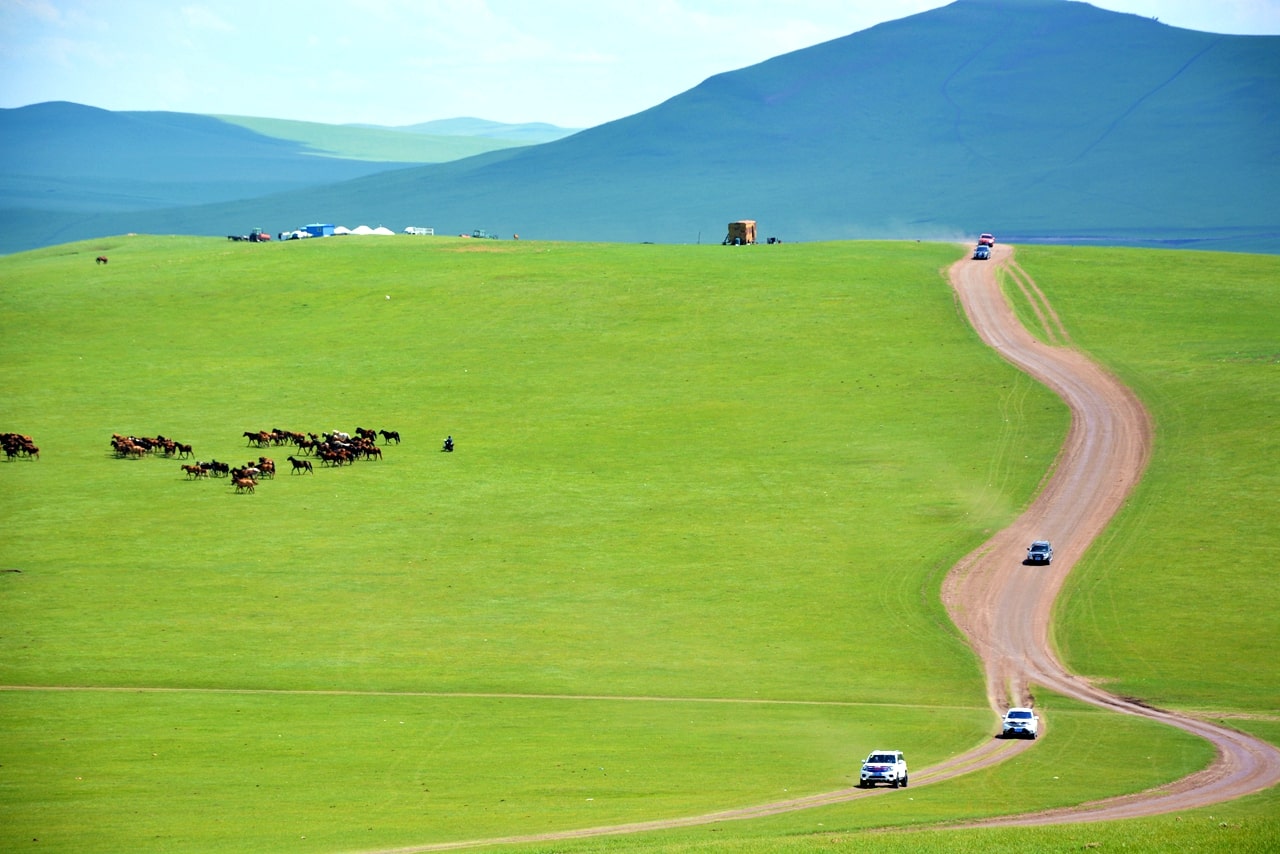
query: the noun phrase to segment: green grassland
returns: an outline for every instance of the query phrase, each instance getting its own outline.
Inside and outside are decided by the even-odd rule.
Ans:
[[[937,603],[942,573],[1028,501],[1067,429],[1063,405],[982,347],[957,310],[942,274],[957,248],[930,244],[800,244],[744,249],[397,238],[252,245],[196,238],[116,237],[0,258],[0,428],[35,435],[43,457],[0,464],[1,567],[0,608],[0,686],[0,708],[7,722],[0,744],[0,849],[31,844],[62,851],[339,851],[526,833],[690,814],[845,787],[868,749],[900,744],[916,769],[964,751],[992,733],[977,665]],[[1181,733],[1044,697],[1053,735],[1004,768],[887,798],[713,829],[556,845],[556,850],[775,850],[838,843],[830,834],[1070,803],[1168,781],[1207,762],[1206,747]],[[381,460],[291,477],[284,449],[246,448],[243,430],[352,430],[356,425],[401,431]],[[170,436],[195,445],[197,458],[240,462],[268,453],[282,472],[251,495],[235,495],[225,481],[186,481],[176,459],[115,460],[107,445],[112,432]],[[1070,840],[1094,828],[928,833],[938,851],[1002,840]],[[1237,805],[1230,838],[1245,845],[1276,836],[1265,806]],[[1100,784],[1087,757],[1095,745],[1122,757],[1127,773]],[[917,835],[876,838],[905,851]],[[1167,840],[1157,819],[1135,831]],[[437,451],[446,433],[459,443],[451,456]]]
[[[361,160],[406,163],[440,163],[497,150],[515,147],[524,143],[492,137],[419,134],[386,128],[373,128],[278,119],[227,115],[216,115],[218,119],[247,128],[265,136],[303,143],[320,154]]]
[[[1116,692],[1143,697],[1153,703],[1193,710],[1276,714],[1280,709],[1280,683],[1275,662],[1280,659],[1280,449],[1274,427],[1280,420],[1280,259],[1268,256],[1103,249],[1086,252],[1039,247],[1020,248],[1019,259],[1066,321],[1077,343],[1107,364],[1146,401],[1158,433],[1152,465],[1123,513],[1073,572],[1059,607],[1057,639],[1072,669],[1107,679]]]

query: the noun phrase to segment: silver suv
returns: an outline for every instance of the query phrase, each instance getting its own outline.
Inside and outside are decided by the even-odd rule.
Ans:
[[[1033,709],[1024,707],[1009,708],[1003,719],[1001,737],[1005,738],[1021,736],[1034,740],[1038,737],[1039,719]]]
[[[1053,554],[1053,550],[1049,541],[1045,540],[1038,540],[1033,542],[1027,551],[1026,563],[1031,564],[1051,564]]]
[[[862,788],[874,787],[878,782],[887,783],[894,788],[908,786],[908,771],[906,761],[902,751],[878,750],[872,752],[863,763],[858,786]]]

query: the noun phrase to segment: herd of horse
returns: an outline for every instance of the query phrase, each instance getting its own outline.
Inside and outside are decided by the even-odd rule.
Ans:
[[[138,459],[148,455],[158,454],[169,457],[190,458],[193,454],[192,445],[160,435],[154,437],[113,434],[110,441],[113,452],[117,457]]]
[[[349,465],[361,459],[382,459],[383,452],[376,439],[381,435],[384,445],[401,441],[399,431],[357,427],[353,434],[338,430],[320,433],[306,433],[278,429],[242,432],[249,446],[260,449],[283,446],[294,446],[300,456],[289,455],[287,459],[291,466],[291,474],[314,474],[315,466],[312,459],[318,460],[321,466],[339,467]],[[214,459],[180,466],[188,479],[228,477],[236,493],[254,493],[260,480],[274,478],[276,470],[274,460],[264,455],[259,455],[256,461],[252,460],[237,468]]]
[[[17,433],[7,432],[0,434],[0,446],[4,450],[6,461],[11,461],[19,457],[24,457],[28,459],[39,459],[40,451],[31,436]]]
[[[314,474],[314,463],[307,456],[317,459],[322,466],[339,467],[349,465],[361,459],[382,459],[382,449],[375,440],[381,435],[384,445],[401,441],[399,431],[356,428],[354,434],[341,431],[318,433],[302,433],[275,429],[268,431],[245,431],[243,435],[252,447],[263,448],[288,444],[296,447],[301,457],[290,454],[287,458],[292,467],[291,474]],[[229,478],[236,493],[253,493],[261,478],[275,478],[275,462],[264,454],[238,467],[214,459],[182,464],[181,469],[188,479]],[[162,435],[141,436],[113,433],[110,440],[111,452],[118,458],[138,459],[152,455],[186,459],[194,456],[193,446]],[[31,436],[10,432],[0,433],[0,444],[8,462],[20,457],[39,459],[40,451]]]

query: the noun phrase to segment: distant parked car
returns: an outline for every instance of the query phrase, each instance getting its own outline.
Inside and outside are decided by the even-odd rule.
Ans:
[[[985,244],[979,244],[975,249],[973,256],[972,256],[974,260],[988,260],[990,257],[990,246]]]
[[[993,246],[995,243],[995,239],[993,235],[989,233],[982,233],[978,240],[978,244],[981,245]]]
[[[1033,564],[1043,564],[1047,565],[1051,563],[1053,555],[1053,550],[1050,542],[1046,540],[1038,540],[1033,542],[1027,551],[1026,563]]]
[[[878,750],[872,752],[863,763],[858,786],[862,788],[874,787],[878,782],[884,782],[895,788],[908,786],[908,772],[906,760],[901,751]]]
[[[1039,719],[1032,709],[1019,707],[1009,709],[1003,719],[1001,737],[1007,738],[1017,736],[1024,736],[1034,740],[1038,735]]]

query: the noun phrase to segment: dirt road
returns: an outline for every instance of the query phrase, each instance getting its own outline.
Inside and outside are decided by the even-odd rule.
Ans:
[[[1258,791],[1280,782],[1280,752],[1266,742],[1233,730],[1116,697],[1067,672],[1054,655],[1048,640],[1049,612],[1069,570],[1117,511],[1141,476],[1150,450],[1151,423],[1141,404],[1121,383],[1078,351],[1066,346],[1070,339],[1035,283],[1014,263],[1012,249],[1000,245],[989,262],[959,261],[950,270],[950,279],[976,332],[1008,361],[1047,385],[1069,405],[1073,424],[1054,471],[1040,495],[1020,518],[954,567],[944,585],[944,599],[951,614],[985,662],[989,699],[995,709],[1026,700],[1031,684],[1117,712],[1153,718],[1201,736],[1215,745],[1218,755],[1211,768],[1153,792],[1127,796],[1077,808],[984,821],[984,825],[1037,824],[1136,817],[1215,803]],[[999,290],[996,271],[1004,267],[1035,308],[1051,342],[1039,342],[1019,323]],[[1055,551],[1052,567],[1031,569],[1018,562],[1028,543],[1037,537],[1052,540]]]
[[[1145,468],[1151,445],[1151,422],[1137,398],[1112,376],[1070,345],[1069,335],[1034,282],[1014,262],[1011,247],[997,246],[990,261],[960,260],[949,269],[950,280],[976,332],[1010,362],[1049,387],[1067,403],[1073,416],[1070,431],[1054,468],[1035,501],[1014,523],[962,560],[949,573],[942,592],[950,614],[984,661],[989,701],[996,712],[1029,701],[1033,685],[1117,712],[1152,718],[1203,737],[1216,745],[1217,757],[1209,768],[1160,789],[1064,809],[971,822],[965,826],[1052,824],[1138,817],[1208,805],[1262,790],[1280,782],[1280,751],[1267,743],[1237,731],[1116,697],[1067,672],[1054,655],[1047,638],[1051,607],[1069,570],[1120,508]],[[508,843],[573,839],[693,826],[765,816],[875,796],[885,791],[851,789],[696,816],[560,832],[396,849],[382,854],[409,854]],[[1033,744],[992,740],[950,761],[911,772],[912,786],[935,783],[1001,762]],[[1002,268],[1028,297],[1045,331],[1046,343],[1036,339],[1020,324],[1001,292],[996,273]],[[1051,567],[1024,567],[1020,561],[1030,540],[1044,538],[1055,543]],[[1045,722],[1046,737],[1051,737],[1052,720]]]

